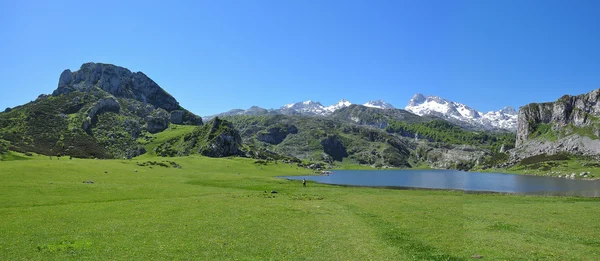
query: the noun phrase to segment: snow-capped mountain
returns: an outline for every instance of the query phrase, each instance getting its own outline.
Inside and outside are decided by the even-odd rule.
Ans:
[[[425,96],[419,93],[414,95],[405,108],[405,110],[409,111],[421,116],[426,115],[432,115],[445,118],[451,121],[467,123],[477,127],[482,127],[486,129],[504,129],[512,131],[516,131],[517,125],[517,114],[516,110],[510,107],[506,107],[502,110],[483,113],[469,107],[463,104],[451,101],[435,96]]]
[[[285,105],[279,109],[280,113],[285,114],[291,114],[312,115],[327,116],[334,112],[335,110],[349,106],[353,104],[348,101],[343,99],[337,103],[329,106],[324,106],[319,102],[315,102],[310,100],[303,102],[294,103]]]
[[[330,113],[334,112],[335,110],[347,107],[351,105],[352,105],[352,103],[344,99],[343,99],[338,102],[338,103],[331,105],[327,107],[325,107],[325,111],[326,110]]]
[[[262,115],[275,114],[296,115],[319,116],[329,116],[336,110],[350,106],[352,103],[347,100],[343,99],[338,102],[329,106],[325,106],[318,102],[310,100],[302,102],[287,104],[277,109],[266,109],[256,106],[254,106],[246,110],[242,109],[235,109],[215,115],[202,117],[206,120],[216,116],[246,115]],[[390,104],[381,100],[367,102],[364,106],[383,109],[395,108]]]
[[[392,109],[396,108],[392,105],[382,100],[376,100],[374,101],[368,101],[367,103],[363,104],[363,106],[375,108],[384,109]]]

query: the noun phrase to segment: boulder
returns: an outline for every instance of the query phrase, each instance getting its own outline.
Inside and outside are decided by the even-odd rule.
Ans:
[[[160,132],[168,128],[170,119],[170,114],[166,111],[163,109],[159,108],[154,111],[150,115],[145,118],[146,124],[146,130],[151,133],[155,133]]]
[[[72,80],[72,73],[69,69],[65,69],[61,74],[59,78],[58,87],[58,88],[62,88],[70,84]]]
[[[175,110],[171,112],[170,117],[170,122],[174,124],[196,125],[202,125],[202,118],[186,110]]]

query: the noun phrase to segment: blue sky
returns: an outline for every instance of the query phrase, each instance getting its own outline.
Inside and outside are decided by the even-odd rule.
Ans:
[[[466,104],[481,111],[496,110],[506,106],[518,107],[531,102],[554,101],[564,94],[581,94],[600,87],[600,1],[507,0],[439,1],[322,0],[152,1],[79,1],[0,1],[0,108],[11,107],[34,100],[39,94],[52,92],[57,86],[59,75],[65,69],[77,70],[82,63],[91,61],[115,64],[145,73],[175,97],[185,107],[198,115],[208,115],[236,108],[247,108],[253,105],[269,108],[311,99],[329,105],[343,98],[359,104],[374,99],[383,99],[398,107],[404,107],[415,92],[440,96]]]

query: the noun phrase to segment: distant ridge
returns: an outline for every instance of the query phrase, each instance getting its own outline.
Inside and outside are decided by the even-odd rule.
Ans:
[[[511,107],[506,107],[498,111],[492,111],[485,113],[476,110],[464,104],[452,101],[436,96],[426,96],[417,92],[410,100],[405,109],[406,110],[421,116],[425,115],[429,115],[441,117],[453,122],[465,123],[477,127],[490,130],[501,129],[512,131],[516,131],[517,127],[517,113],[515,109]]]

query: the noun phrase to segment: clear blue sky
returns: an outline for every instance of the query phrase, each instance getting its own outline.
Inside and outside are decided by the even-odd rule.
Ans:
[[[175,97],[183,106],[200,115],[208,115],[236,108],[247,108],[253,105],[270,108],[293,102],[311,99],[327,105],[344,98],[358,104],[373,99],[383,99],[398,107],[404,107],[413,94],[437,95],[466,104],[481,111],[496,110],[508,105],[518,107],[531,102],[553,101],[565,94],[581,94],[600,87],[600,1],[505,0],[439,1],[318,0],[156,1],[78,1],[0,1],[0,108],[11,107],[34,100],[39,94],[52,92],[57,86],[59,75],[65,69],[77,70],[82,63],[91,61],[115,64],[145,73]]]

